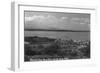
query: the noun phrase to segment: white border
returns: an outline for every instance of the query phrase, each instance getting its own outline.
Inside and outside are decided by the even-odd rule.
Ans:
[[[49,68],[62,67],[66,67],[81,66],[90,65],[94,65],[96,61],[96,49],[93,48],[96,48],[92,45],[96,42],[95,41],[91,42],[91,59],[74,60],[68,60],[52,61],[32,62],[24,62],[24,43],[23,45],[24,41],[24,10],[37,11],[42,11],[57,12],[68,12],[72,13],[70,12],[75,13],[90,13],[91,15],[91,32],[92,32],[95,33],[93,29],[94,28],[96,23],[95,21],[96,11],[95,13],[95,8],[81,7],[80,8],[76,6],[72,6],[74,5],[65,7],[48,6],[41,6],[29,4],[21,3],[13,3],[13,6],[11,7],[14,7],[12,11],[13,14],[14,12],[12,19],[12,23],[14,26],[13,25],[12,30],[15,32],[12,32],[14,38],[12,39],[16,41],[12,41],[12,46],[13,44],[12,51],[12,64],[11,68],[16,71],[19,70],[23,70],[38,69],[45,69]],[[92,33],[91,34],[91,40],[95,39],[94,38]]]

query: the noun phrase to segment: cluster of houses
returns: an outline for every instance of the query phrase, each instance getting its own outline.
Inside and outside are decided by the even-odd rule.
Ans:
[[[26,45],[30,45],[31,48],[32,46],[32,50],[37,50],[37,51],[42,49],[43,48],[47,48],[45,47],[52,46],[54,44],[58,44],[56,45],[60,46],[61,49],[65,49],[76,48],[77,47],[78,48],[87,47],[85,46],[89,44],[89,41],[75,40],[70,40],[60,39],[56,39],[53,41],[43,41],[42,39],[42,42],[31,44],[33,43],[27,42],[25,40],[24,44]],[[40,39],[40,41],[41,41],[41,40]]]

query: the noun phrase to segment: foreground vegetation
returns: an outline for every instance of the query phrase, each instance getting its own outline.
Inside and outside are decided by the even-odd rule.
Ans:
[[[24,42],[25,40],[24,47],[24,56],[25,54],[24,58],[25,56],[24,60],[27,61],[33,61],[37,60],[35,61],[42,60],[49,60],[64,59],[83,59],[90,58],[90,41],[84,40],[85,41],[79,40],[71,40],[70,38],[70,40],[54,39],[49,38],[45,37],[40,37],[34,36],[36,37],[25,37]]]

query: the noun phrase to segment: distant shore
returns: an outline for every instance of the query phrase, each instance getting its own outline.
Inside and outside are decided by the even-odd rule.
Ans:
[[[49,29],[23,29],[26,31],[48,31],[61,32],[91,32],[88,30],[64,30],[52,29],[53,30]]]

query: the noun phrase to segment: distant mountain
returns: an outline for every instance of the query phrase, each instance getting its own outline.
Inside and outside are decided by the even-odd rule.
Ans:
[[[65,30],[61,29],[23,29],[26,31],[49,31],[62,32],[91,32],[88,30],[67,30],[63,29]]]

